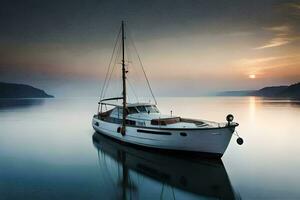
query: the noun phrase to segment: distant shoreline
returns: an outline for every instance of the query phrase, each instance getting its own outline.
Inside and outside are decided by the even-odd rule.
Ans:
[[[225,91],[217,93],[216,96],[255,96],[262,97],[279,98],[283,98],[300,99],[300,82],[287,86],[277,86],[265,87],[261,89],[257,90],[249,90],[231,91]]]
[[[41,98],[54,98],[54,96],[52,95],[47,94],[44,90],[37,88],[34,87],[29,85],[23,84],[10,83],[0,82],[0,99],[18,99]]]

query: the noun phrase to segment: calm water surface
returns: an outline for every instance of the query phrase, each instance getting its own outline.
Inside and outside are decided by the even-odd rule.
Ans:
[[[91,118],[97,107],[97,100],[92,98],[82,99],[78,98],[62,99],[0,100],[0,199],[177,199],[230,199],[234,198],[251,199],[300,199],[300,161],[299,157],[300,151],[300,131],[299,127],[300,119],[300,102],[284,100],[275,100],[250,97],[204,97],[202,98],[160,98],[158,106],[162,112],[169,113],[171,109],[174,114],[188,117],[220,121],[225,121],[225,117],[229,112],[235,115],[235,121],[241,123],[237,130],[246,142],[241,146],[236,145],[236,136],[234,136],[222,160],[207,160],[196,158],[184,158],[152,153],[123,146],[99,135],[95,134],[91,126]]]

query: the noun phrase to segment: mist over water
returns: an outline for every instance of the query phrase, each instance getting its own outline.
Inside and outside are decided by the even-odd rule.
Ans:
[[[300,153],[299,142],[300,138],[298,124],[300,120],[300,101],[265,99],[253,97],[225,97],[177,98],[158,98],[158,106],[162,113],[168,113],[172,110],[173,114],[188,117],[219,121],[224,121],[227,114],[231,113],[240,125],[237,129],[238,133],[244,140],[244,144],[240,147],[236,142],[237,137],[233,136],[230,145],[221,160],[205,160],[197,158],[185,158],[154,154],[149,152],[123,146],[94,133],[91,124],[92,115],[97,111],[97,98],[66,98],[44,99],[0,100],[0,193],[1,199],[116,199],[120,198],[135,199],[169,199],[232,198],[255,199],[276,198],[283,199],[300,198],[298,187],[300,183],[300,176],[298,172],[300,161],[296,156]]]

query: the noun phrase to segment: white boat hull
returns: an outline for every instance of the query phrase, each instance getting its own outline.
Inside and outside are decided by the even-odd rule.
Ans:
[[[144,147],[153,148],[161,150],[170,150],[186,152],[193,152],[205,154],[213,156],[221,157],[224,153],[230,141],[236,125],[213,128],[184,129],[180,129],[172,128],[174,129],[154,128],[148,127],[126,126],[126,133],[123,137],[118,131],[118,128],[122,125],[103,121],[94,117],[92,123],[93,127],[97,132],[123,142]]]

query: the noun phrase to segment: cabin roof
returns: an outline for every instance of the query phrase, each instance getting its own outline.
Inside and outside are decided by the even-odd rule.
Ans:
[[[146,103],[128,103],[127,106],[128,107],[142,106],[145,106],[154,105],[156,104]]]
[[[153,106],[156,104],[150,103],[146,103],[140,102],[138,103],[127,103],[127,107],[131,107],[142,106],[146,106],[153,105]],[[108,103],[104,102],[106,103],[100,103],[104,105],[106,105],[104,104],[118,107],[122,107],[124,106],[120,103]]]

